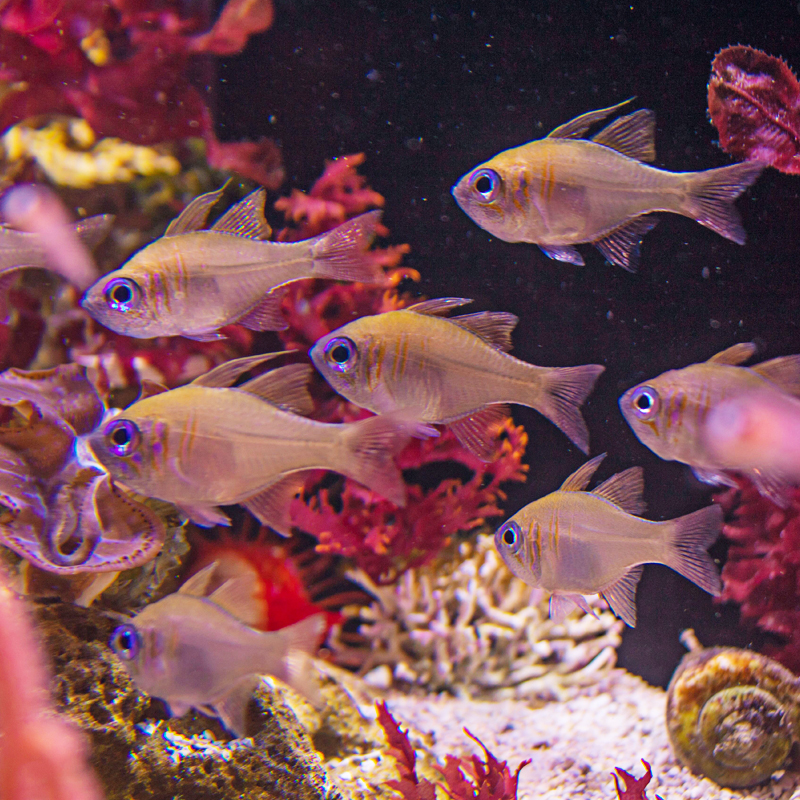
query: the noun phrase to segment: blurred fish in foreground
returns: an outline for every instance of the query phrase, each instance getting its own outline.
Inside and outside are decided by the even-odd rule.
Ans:
[[[448,318],[438,316],[472,301],[464,298],[440,298],[421,302],[404,309],[357,319],[319,339],[309,354],[315,364],[334,389],[355,404],[377,413],[402,412],[423,423],[448,424],[463,446],[484,460],[491,460],[497,445],[497,431],[510,414],[504,403],[518,403],[536,409],[554,423],[582,450],[588,453],[588,431],[579,409],[605,367],[597,364],[563,368],[538,367],[506,354],[511,348],[511,334],[519,319],[511,313],[484,312]]]
[[[640,441],[663,459],[680,461],[689,465],[699,480],[714,485],[737,486],[736,481],[726,471],[742,472],[752,479],[760,492],[782,506],[787,506],[788,488],[786,476],[749,461],[755,456],[745,440],[741,449],[731,440],[726,444],[718,434],[707,435],[709,417],[723,402],[749,397],[754,393],[772,398],[784,406],[794,397],[800,397],[800,354],[776,358],[748,368],[739,366],[754,355],[757,349],[755,343],[739,343],[717,354],[705,362],[677,370],[671,370],[626,391],[619,402],[622,413]],[[724,422],[724,416],[716,415],[715,427]],[[727,436],[742,435],[728,430]],[[719,449],[709,447],[716,440]],[[758,443],[751,445],[760,451]]]
[[[372,417],[355,423],[335,424],[319,422],[302,417],[314,408],[307,387],[311,365],[293,364],[269,371],[236,388],[226,388],[245,372],[270,359],[287,353],[273,353],[228,361],[188,385],[168,391],[147,387],[151,393],[112,417],[81,442],[80,448],[90,461],[93,455],[115,478],[141,494],[175,504],[198,525],[230,524],[229,518],[217,506],[241,503],[258,519],[284,535],[290,532],[289,506],[292,498],[302,489],[309,469],[330,469],[352,477],[398,505],[405,503],[405,485],[392,457],[417,433],[425,434],[418,425],[385,417]]]
[[[112,635],[110,644],[140,690],[166,701],[172,715],[181,716],[193,707],[220,718],[227,729],[240,738],[247,733],[247,706],[263,674],[282,680],[315,704],[320,704],[319,692],[313,681],[310,658],[316,651],[326,628],[324,614],[317,614],[278,631],[263,632],[248,626],[239,619],[251,601],[249,583],[236,578],[228,580],[206,597],[206,591],[217,566],[212,563],[187,581],[178,591],[147,607],[130,621],[117,627]]]
[[[716,540],[722,526],[722,511],[716,504],[673,520],[654,522],[635,516],[644,512],[642,468],[634,467],[612,476],[589,493],[584,490],[606,454],[602,454],[587,462],[569,477],[558,490],[525,506],[495,532],[495,546],[512,573],[529,584],[551,592],[550,613],[556,619],[562,618],[575,606],[590,611],[583,595],[601,593],[614,612],[633,628],[636,622],[635,591],[645,563],[663,563],[715,596],[721,591],[717,569],[705,550]]]
[[[755,181],[765,166],[753,161],[700,172],[673,173],[643,164],[655,160],[655,114],[646,108],[617,119],[588,140],[580,137],[628,102],[584,114],[554,129],[547,137],[502,152],[463,176],[451,190],[458,204],[475,223],[503,241],[536,243],[549,258],[580,265],[585,262],[574,245],[592,242],[610,262],[633,272],[638,266],[640,245],[644,236],[658,221],[646,215],[660,210],[684,215],[739,244],[745,243],[745,234],[733,201]]]
[[[362,214],[315,238],[293,243],[265,241],[272,233],[262,213],[267,191],[257,189],[225,212],[209,230],[202,230],[213,206],[221,199],[224,188],[197,197],[172,221],[161,238],[139,251],[120,268],[108,274],[88,290],[82,304],[92,317],[115,332],[138,338],[181,335],[204,342],[224,338],[218,329],[235,322],[253,330],[283,330],[287,325],[279,309],[288,283],[307,278],[324,278],[382,284],[385,275],[367,253],[381,216],[380,210]]]

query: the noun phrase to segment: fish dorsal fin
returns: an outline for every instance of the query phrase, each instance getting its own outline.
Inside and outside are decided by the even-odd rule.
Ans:
[[[449,318],[454,323],[477,336],[488,345],[502,352],[507,352],[512,349],[511,334],[519,320],[514,314],[503,312],[490,312],[489,311]]]
[[[560,487],[558,491],[584,491],[598,467],[606,456],[605,452],[586,462],[566,479]]]
[[[643,469],[637,466],[628,469],[614,475],[593,489],[591,493],[606,499],[628,513],[638,515],[644,513],[646,506],[643,497],[644,484]]]
[[[615,150],[629,157],[645,162],[651,162],[655,160],[656,155],[654,138],[655,134],[655,113],[648,109],[641,109],[629,115],[617,119],[592,137],[592,141]]]
[[[750,368],[762,377],[773,383],[785,392],[794,396],[800,397],[800,355],[791,355],[772,359]]]
[[[589,112],[579,116],[555,128],[546,138],[581,138],[589,128],[602,121],[623,106],[631,102],[634,98],[633,97],[620,103],[610,107]]]
[[[257,240],[269,239],[273,231],[265,220],[263,210],[266,197],[266,189],[259,188],[234,205],[214,223],[211,230],[219,232],[229,233]]]
[[[611,610],[627,624],[631,627],[636,627],[636,605],[635,601],[636,589],[643,572],[643,565],[639,564],[631,567],[616,581],[602,593]]]
[[[471,299],[450,297],[448,298],[437,298],[424,301],[409,306],[404,310],[426,315],[437,316],[445,314],[450,310],[473,302]]]
[[[143,379],[140,385],[140,393],[137,399],[137,403],[139,401],[159,394],[168,391],[168,388],[159,382]]]
[[[312,372],[312,367],[308,364],[291,364],[267,372],[237,387],[240,391],[244,391],[257,396],[287,411],[305,416],[310,414],[314,408],[314,404],[308,390],[308,385]]]
[[[258,622],[261,618],[255,594],[257,590],[255,583],[257,579],[254,572],[250,575],[242,575],[231,578],[225,581],[206,598],[214,603],[247,625],[252,625]]]
[[[228,182],[219,189],[199,196],[189,203],[179,216],[171,221],[164,234],[164,238],[193,232],[201,229],[205,226],[208,215],[212,207],[220,199],[228,184]]]
[[[287,350],[236,359],[224,363],[195,379],[191,385],[213,388],[222,388],[229,387],[241,375],[256,366],[279,356],[288,354],[295,351]]]
[[[189,578],[177,591],[177,593],[200,597],[206,597],[209,585],[217,568],[217,562],[214,561]]]
[[[707,363],[711,363],[729,365],[739,365],[751,358],[757,352],[757,345],[753,342],[742,342],[734,345],[720,352],[709,358]]]

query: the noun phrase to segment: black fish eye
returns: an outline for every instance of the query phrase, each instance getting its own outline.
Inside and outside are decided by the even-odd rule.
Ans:
[[[488,169],[481,169],[476,172],[473,178],[473,188],[484,202],[492,202],[499,193],[501,181],[499,175],[494,170]]]
[[[109,282],[104,291],[107,304],[113,310],[123,312],[129,311],[138,304],[140,296],[140,291],[138,286],[134,281],[127,278],[116,278]]]
[[[658,411],[659,403],[659,395],[652,387],[643,387],[634,392],[632,399],[632,407],[637,416],[644,419],[650,417]]]
[[[499,537],[503,545],[512,550],[516,550],[520,541],[521,529],[519,525],[513,521],[508,521],[500,530]]]
[[[325,347],[324,352],[326,359],[332,368],[339,372],[345,372],[351,370],[355,365],[357,358],[357,349],[354,342],[348,338],[344,337],[336,337],[327,343]]]
[[[138,632],[134,626],[130,624],[123,624],[115,629],[112,635],[109,645],[116,654],[126,660],[131,660],[135,659],[139,652],[141,643],[140,636]]]
[[[139,438],[139,430],[137,425],[131,420],[115,420],[106,428],[106,436],[110,443],[110,448],[115,455],[120,456],[127,456],[135,449],[138,444]]]

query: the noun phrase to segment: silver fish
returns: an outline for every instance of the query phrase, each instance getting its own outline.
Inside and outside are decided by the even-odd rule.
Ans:
[[[134,255],[123,266],[100,279],[87,292],[81,304],[94,319],[115,332],[138,338],[180,335],[202,341],[224,338],[218,329],[235,322],[253,330],[280,330],[287,326],[279,308],[286,288],[291,282],[307,278],[319,278],[380,283],[384,280],[383,272],[366,253],[382,213],[377,210],[360,215],[319,236],[294,243],[264,241],[272,233],[262,213],[266,191],[259,188],[227,211],[209,230],[201,230],[213,205],[220,199],[224,188],[196,198],[168,227],[164,235]]]
[[[584,490],[606,454],[602,454],[587,462],[568,478],[558,490],[529,504],[503,524],[495,533],[495,545],[507,567],[521,580],[551,593],[550,612],[554,618],[561,618],[576,605],[588,611],[583,595],[601,593],[614,612],[633,628],[636,622],[635,591],[645,563],[664,563],[714,596],[720,594],[720,581],[715,565],[705,551],[719,536],[723,511],[715,505],[673,520],[654,522],[635,516],[644,512],[642,468],[634,467],[613,476],[590,492]]]
[[[227,581],[206,597],[206,590],[216,568],[216,561],[193,576],[178,591],[148,606],[130,621],[117,627],[112,634],[110,645],[140,690],[165,701],[173,715],[182,716],[191,708],[219,717],[227,729],[239,737],[247,735],[247,707],[262,675],[279,678],[318,706],[321,699],[311,673],[310,656],[316,652],[326,627],[324,614],[317,614],[285,628],[272,632],[259,631],[243,623],[237,616],[249,601],[247,583],[235,578]]]
[[[536,243],[549,258],[580,265],[585,262],[574,245],[592,242],[610,262],[631,271],[637,270],[641,240],[658,220],[646,215],[660,210],[687,216],[740,245],[746,238],[733,202],[758,177],[765,165],[752,161],[700,172],[673,173],[644,164],[655,159],[655,116],[651,110],[640,110],[616,120],[587,141],[582,138],[590,127],[606,118],[623,104],[587,113],[556,128],[546,137],[503,152],[465,174],[451,190],[459,206],[478,225],[503,241]]]

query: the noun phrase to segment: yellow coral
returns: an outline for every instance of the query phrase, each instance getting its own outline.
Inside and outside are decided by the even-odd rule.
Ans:
[[[84,120],[59,118],[40,128],[35,128],[24,123],[11,127],[1,139],[5,157],[9,161],[33,158],[54,184],[78,188],[89,188],[98,184],[128,182],[139,176],[150,176],[158,174],[177,175],[181,168],[180,162],[174,157],[155,148],[136,145],[114,138],[105,138],[97,141],[93,130]]]
[[[80,43],[81,48],[91,62],[98,66],[105,66],[109,61],[111,54],[110,42],[102,29],[97,29],[82,39]]]

